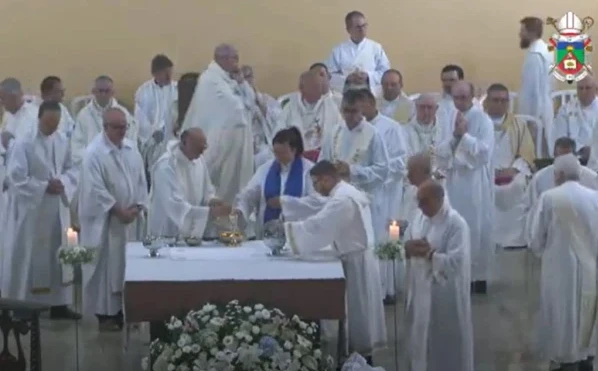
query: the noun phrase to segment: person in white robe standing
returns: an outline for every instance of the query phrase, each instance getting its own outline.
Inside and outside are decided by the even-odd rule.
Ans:
[[[406,154],[405,136],[400,124],[377,111],[376,99],[369,89],[364,89],[359,91],[361,95],[360,103],[363,114],[366,120],[373,125],[382,138],[387,150],[389,166],[387,176],[383,183],[374,194],[372,206],[372,217],[375,228],[376,244],[388,242],[388,227],[393,221],[398,222],[400,218],[401,205],[403,190],[403,181],[405,170],[404,158]],[[383,292],[386,304],[395,304],[395,286],[394,282],[393,263],[389,261],[381,261],[380,266]],[[399,267],[397,262],[394,266]]]
[[[414,217],[418,210],[417,197],[417,188],[427,180],[436,180],[440,182],[443,179],[436,179],[433,172],[433,165],[432,156],[429,152],[425,151],[410,155],[407,161],[407,170],[405,186],[406,188],[401,205],[401,220],[407,221],[408,225],[412,224]],[[448,195],[445,194],[445,202],[448,202]]]
[[[418,186],[417,199],[420,208],[406,233],[405,253],[408,266],[408,288],[406,314],[406,324],[408,341],[407,350],[410,371],[440,371],[449,370],[474,371],[473,352],[473,332],[470,291],[470,244],[469,230],[466,220],[444,200],[445,193],[443,186],[435,181],[429,180]]]
[[[373,251],[375,242],[368,198],[359,190],[342,180],[336,166],[328,161],[320,161],[311,169],[310,173],[315,190],[322,195],[329,198],[320,211],[302,221],[285,222],[284,226],[287,242],[294,254],[303,255],[313,255],[330,244],[342,263],[346,281],[346,293],[348,336],[348,350],[366,357],[368,364],[372,365],[372,353],[386,345],[386,328],[378,267]],[[282,209],[284,215],[294,211],[283,202]]]
[[[382,92],[381,96],[378,100],[378,106],[381,113],[389,117],[402,124],[406,124],[412,119],[415,114],[415,106],[413,102],[403,91],[403,77],[399,70],[393,69],[388,69],[382,76],[381,80]]]
[[[205,164],[202,155],[207,147],[207,142],[204,134],[200,128],[192,128],[182,132],[179,141],[159,159],[152,170],[152,183],[150,198],[148,234],[154,236],[191,237],[202,238],[207,224],[210,217],[218,217],[230,215],[231,208],[215,198],[214,190]]]
[[[598,99],[597,95],[598,91],[595,79],[592,76],[588,76],[577,83],[577,96],[560,107],[554,121],[553,134],[553,138],[568,137],[576,141],[576,147],[584,163],[588,160],[591,155],[591,149],[593,145],[593,133],[597,125],[598,117]]]
[[[3,80],[0,84],[0,98],[4,111],[0,132],[0,153],[3,157],[4,163],[7,163],[8,156],[15,139],[22,138],[28,135],[33,135],[36,133],[38,120],[38,107],[31,103],[25,102],[20,81],[11,77]]]
[[[538,129],[542,131],[542,150],[537,152],[550,157],[553,150],[555,137],[553,131],[554,110],[551,95],[553,87],[553,77],[550,72],[550,67],[554,60],[552,53],[548,51],[547,43],[542,40],[544,20],[534,17],[525,17],[520,22],[521,27],[519,35],[521,49],[527,50],[522,66],[520,87],[518,95],[517,113],[532,116],[540,120],[542,127]]]
[[[260,166],[248,184],[237,197],[234,206],[236,212],[246,224],[253,211],[257,215],[255,228],[256,238],[261,239],[263,235],[263,227],[268,221],[279,219],[281,214],[281,198],[286,197],[300,198],[313,193],[313,189],[309,172],[314,164],[302,156],[303,150],[303,142],[300,131],[296,127],[280,130],[272,140],[272,149],[275,158]]]
[[[282,102],[283,107],[280,119],[280,129],[284,128],[295,127],[299,129],[302,134],[303,142],[305,146],[305,151],[303,156],[312,161],[316,161],[320,153],[323,139],[330,133],[343,124],[343,120],[338,107],[333,98],[322,94],[322,89],[323,79],[318,73],[312,70],[301,74],[299,80],[299,92],[293,94],[288,98],[288,102]]]
[[[310,66],[309,71],[312,71],[318,74],[322,79],[322,96],[328,98],[332,98],[339,108],[339,110],[342,102],[342,93],[337,91],[332,90],[330,87],[330,82],[332,77],[325,63],[320,62],[316,62]]]
[[[542,264],[540,284],[540,313],[538,327],[538,343],[540,354],[552,362],[553,368],[564,371],[593,370],[593,359],[596,353],[598,316],[597,317],[598,295],[596,265],[598,254],[598,193],[580,184],[581,165],[573,154],[566,154],[555,158],[553,170],[556,187],[545,192],[541,195],[538,208],[532,221],[532,238],[530,247],[541,259]]]
[[[160,54],[154,57],[151,62],[151,69],[152,79],[145,82],[135,91],[134,104],[134,116],[139,128],[139,135],[140,148],[146,167],[146,172],[150,171],[152,167],[166,150],[167,142],[174,137],[172,110],[173,102],[177,100],[177,85],[172,79],[174,64],[166,55]]]
[[[364,83],[369,79],[370,88],[377,97],[382,92],[380,87],[382,74],[390,68],[390,63],[382,45],[366,37],[368,24],[363,13],[358,11],[351,11],[345,17],[345,25],[350,38],[334,47],[326,63],[332,76],[330,83],[332,89],[343,93],[346,78],[352,75],[359,81]]]
[[[251,129],[251,113],[245,105],[244,98],[238,88],[239,84],[230,74],[236,74],[240,80],[242,76],[238,71],[239,56],[237,51],[232,45],[222,44],[215,48],[214,59],[200,77],[190,106],[183,123],[182,130],[194,127],[200,127],[206,135],[208,142],[213,144],[206,150],[205,158],[216,192],[216,196],[228,204],[232,204],[236,196],[248,183],[254,171],[253,140]]]
[[[79,188],[79,220],[81,225],[80,244],[95,249],[95,262],[83,267],[84,310],[95,313],[99,321],[100,331],[119,331],[123,326],[122,303],[122,293],[124,281],[126,242],[143,238],[141,234],[142,214],[147,208],[148,194],[143,161],[136,147],[126,137],[127,123],[125,113],[118,108],[109,108],[103,114],[103,133],[92,140],[85,154],[81,168]]]
[[[473,291],[477,293],[486,293],[487,280],[490,276],[495,248],[492,231],[494,223],[494,172],[492,166],[492,159],[494,148],[494,125],[485,112],[473,103],[474,86],[464,81],[458,81],[452,85],[452,97],[457,110],[452,119],[443,129],[442,139],[437,145],[434,152],[440,171],[446,175],[446,190],[453,206],[465,219],[470,227],[471,245]]]
[[[440,124],[438,124],[436,115],[438,108],[437,101],[433,94],[427,93],[422,93],[415,101],[416,113],[413,119],[406,125],[402,127],[405,134],[407,147],[407,153],[411,156],[422,152],[426,152],[433,154],[434,149],[440,138],[441,133]]]
[[[521,201],[525,194],[528,182],[531,177],[534,166],[535,152],[534,142],[526,122],[518,118],[509,112],[510,101],[508,88],[502,84],[492,84],[487,90],[487,94],[484,103],[486,111],[494,124],[495,142],[495,149],[493,153],[493,166],[495,170],[494,182],[495,192],[495,209],[494,240],[499,247],[512,249],[526,247],[526,240],[524,234],[526,215],[524,205]]]
[[[65,89],[61,79],[56,76],[47,76],[42,81],[40,85],[40,90],[42,101],[54,101],[59,103],[61,108],[61,117],[58,130],[62,132],[70,139],[75,126],[75,122],[68,108],[63,103],[65,93]]]
[[[60,122],[61,109],[58,102],[44,101],[39,108],[39,124],[35,135],[17,139],[13,148],[7,170],[7,177],[10,183],[7,209],[2,211],[7,213],[5,220],[5,230],[11,232],[3,234],[2,248],[4,252],[3,263],[2,298],[37,301],[50,305],[50,317],[58,319],[79,319],[80,315],[67,308],[72,302],[72,278],[62,272],[63,267],[59,263],[57,257],[59,248],[66,245],[66,232],[70,225],[69,216],[69,204],[76,189],[78,177],[76,169],[73,165],[68,140],[64,133],[57,130]]]

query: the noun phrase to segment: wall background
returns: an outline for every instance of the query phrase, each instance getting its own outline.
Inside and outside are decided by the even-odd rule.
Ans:
[[[39,83],[44,76],[54,74],[63,77],[69,97],[88,93],[93,78],[100,74],[108,74],[115,79],[119,98],[130,103],[135,88],[149,77],[149,60],[157,53],[167,53],[174,61],[177,75],[184,72],[202,70],[209,63],[214,46],[221,42],[231,42],[239,48],[242,63],[254,65],[259,87],[275,96],[295,90],[297,75],[313,62],[325,59],[333,45],[346,38],[343,19],[347,11],[358,9],[365,13],[369,24],[369,37],[383,44],[393,66],[403,71],[407,93],[438,90],[440,68],[447,63],[458,63],[465,68],[466,78],[480,86],[497,81],[504,82],[512,89],[517,89],[523,52],[518,47],[519,19],[527,15],[559,18],[568,11],[572,11],[582,18],[589,15],[598,20],[598,2],[594,0],[578,0],[572,3],[553,0],[436,0],[405,1],[401,0],[255,0],[251,1],[235,0],[202,1],[198,0],[1,0],[0,5],[0,75],[19,77],[29,93],[38,93]],[[595,52],[591,58],[598,70],[598,24],[588,33],[596,35]],[[545,37],[553,33],[552,26],[546,26]]]

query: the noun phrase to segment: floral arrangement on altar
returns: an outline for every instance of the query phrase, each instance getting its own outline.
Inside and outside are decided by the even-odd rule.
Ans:
[[[397,240],[395,241],[390,241],[379,244],[376,248],[375,251],[376,256],[381,260],[386,260],[390,261],[397,260],[401,261],[404,260],[404,249],[402,244]]]
[[[153,341],[150,345],[149,357],[144,358],[142,364],[144,370],[163,371],[239,371],[243,370],[252,371],[308,371],[326,371],[332,369],[333,361],[331,357],[324,357],[321,350],[314,345],[318,331],[318,324],[302,322],[296,315],[289,319],[280,309],[269,309],[260,303],[252,306],[239,304],[235,299],[223,307],[206,303],[199,311],[191,311],[182,319],[173,316],[167,324],[169,339]]]
[[[66,233],[67,239],[67,246],[61,247],[58,251],[58,259],[60,264],[68,266],[82,265],[91,263],[94,259],[95,251],[78,245],[78,237],[76,232],[69,228]]]

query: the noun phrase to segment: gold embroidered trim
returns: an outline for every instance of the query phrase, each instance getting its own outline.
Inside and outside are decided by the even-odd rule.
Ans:
[[[337,130],[333,139],[333,151],[332,158],[333,162],[337,161],[340,156],[340,147],[339,140],[340,134],[342,130],[342,127],[338,126]],[[357,148],[354,155],[353,156],[350,161],[349,164],[357,164],[361,156],[361,148]]]

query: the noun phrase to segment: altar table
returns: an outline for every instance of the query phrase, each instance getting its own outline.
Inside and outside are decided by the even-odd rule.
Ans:
[[[261,241],[248,241],[239,247],[226,247],[204,242],[201,247],[177,248],[164,248],[160,250],[161,257],[148,258],[148,252],[139,241],[128,243],[126,247],[126,264],[123,300],[127,323],[168,320],[172,315],[183,315],[190,310],[199,309],[206,303],[223,304],[235,299],[241,302],[260,303],[268,307],[278,308],[288,315],[297,315],[305,319],[336,319],[341,320],[345,318],[345,278],[340,261],[303,261],[285,257],[271,257],[266,254],[271,250]]]

